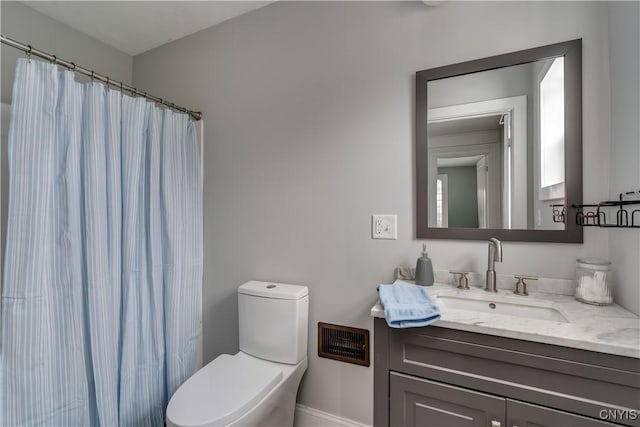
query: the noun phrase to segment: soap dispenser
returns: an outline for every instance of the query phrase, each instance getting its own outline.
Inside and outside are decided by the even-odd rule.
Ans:
[[[431,259],[427,255],[426,248],[426,244],[423,244],[423,250],[422,257],[418,258],[417,261],[415,275],[415,282],[417,285],[428,286],[432,286],[434,283],[434,275],[432,263]]]

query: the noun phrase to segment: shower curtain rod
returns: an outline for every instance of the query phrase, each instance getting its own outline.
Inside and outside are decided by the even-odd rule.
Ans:
[[[0,35],[0,39],[1,43],[25,52],[29,58],[31,55],[36,56],[46,60],[52,63],[60,65],[70,70],[84,75],[89,77],[93,80],[98,80],[110,86],[120,89],[122,92],[127,91],[134,95],[140,96],[170,108],[174,110],[189,114],[194,120],[201,120],[202,116],[201,112],[189,110],[183,107],[178,106],[163,99],[149,94],[131,86],[114,80],[109,77],[97,73],[84,67],[79,66],[72,62],[61,59],[56,56],[34,48],[30,45],[26,45],[2,35]]]

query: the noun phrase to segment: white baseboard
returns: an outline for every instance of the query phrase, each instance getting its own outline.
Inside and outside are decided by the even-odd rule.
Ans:
[[[340,417],[312,408],[300,404],[296,404],[294,427],[370,427],[370,426],[348,419]]]

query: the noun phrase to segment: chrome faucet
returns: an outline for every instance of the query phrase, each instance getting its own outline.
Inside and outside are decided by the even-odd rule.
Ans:
[[[485,290],[489,292],[497,292],[496,285],[496,281],[495,262],[502,262],[502,245],[501,241],[495,238],[490,238],[488,248],[488,269],[486,275],[486,285]]]

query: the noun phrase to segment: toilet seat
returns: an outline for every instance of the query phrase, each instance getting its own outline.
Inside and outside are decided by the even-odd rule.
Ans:
[[[282,369],[272,364],[239,352],[235,355],[221,355],[208,364],[185,382],[176,392],[171,399],[167,408],[167,420],[176,425],[196,427],[201,426],[223,426],[231,423],[239,418],[266,396],[281,380],[283,376]]]

